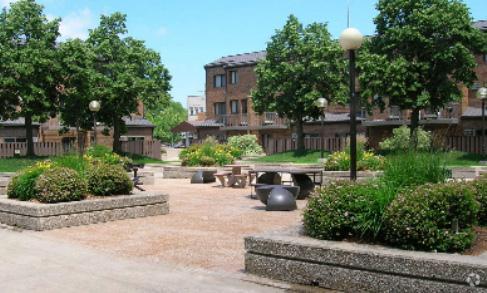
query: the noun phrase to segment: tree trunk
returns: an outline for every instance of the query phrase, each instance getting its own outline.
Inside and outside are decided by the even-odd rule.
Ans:
[[[418,108],[413,108],[411,116],[410,133],[410,144],[409,146],[410,150],[415,150],[417,149],[418,139],[417,131],[419,124],[419,117],[420,109]]]
[[[120,127],[121,127],[119,118],[114,118],[113,129],[113,151],[119,154],[123,153],[122,152],[120,138]]]
[[[32,116],[31,114],[26,114],[24,118],[25,118],[26,137],[27,143],[27,151],[26,155],[29,156],[35,156],[34,149],[33,135]]]
[[[304,135],[303,126],[303,122],[301,118],[300,118],[296,120],[296,123],[297,147],[296,151],[298,154],[306,152],[305,151]]]

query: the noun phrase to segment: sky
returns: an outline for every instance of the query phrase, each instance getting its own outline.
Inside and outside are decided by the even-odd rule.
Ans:
[[[203,95],[205,87],[205,72],[203,66],[223,56],[264,50],[271,36],[284,25],[288,16],[293,13],[304,24],[315,22],[328,23],[329,30],[336,39],[347,24],[347,3],[350,3],[351,26],[358,28],[364,34],[374,34],[373,18],[377,13],[375,9],[376,0],[242,0],[238,1],[220,0],[78,0],[38,0],[45,8],[45,14],[49,17],[59,17],[63,19],[60,28],[62,39],[87,37],[89,29],[97,26],[101,14],[107,15],[117,11],[127,14],[127,26],[129,35],[146,42],[148,47],[159,52],[165,65],[172,75],[172,97],[186,106],[186,96],[191,95]],[[471,12],[473,20],[487,19],[486,0],[464,0]],[[0,7],[7,5],[12,0],[0,0]]]

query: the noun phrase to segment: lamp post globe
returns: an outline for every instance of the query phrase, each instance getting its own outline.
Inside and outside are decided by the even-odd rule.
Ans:
[[[322,110],[327,107],[328,103],[328,102],[325,98],[321,97],[319,98],[315,101],[315,106],[321,110]]]
[[[363,36],[358,29],[354,28],[346,28],[341,34],[339,40],[340,45],[344,51],[356,50],[358,49],[362,46],[363,40]]]
[[[95,100],[94,100],[89,103],[89,108],[91,112],[98,112],[100,109],[101,105],[99,101]]]
[[[481,100],[483,100],[487,99],[487,88],[483,87],[482,87],[478,89],[477,94],[477,98]]]
[[[93,142],[95,146],[97,143],[97,133],[96,128],[97,124],[96,119],[96,113],[100,110],[101,106],[100,102],[96,100],[94,100],[89,103],[89,109],[93,114]]]

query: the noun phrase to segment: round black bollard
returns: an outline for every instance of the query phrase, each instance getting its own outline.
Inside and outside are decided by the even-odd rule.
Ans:
[[[292,193],[285,189],[280,187],[275,187],[271,192],[268,199],[266,209],[268,211],[292,211],[297,209],[296,201]]]

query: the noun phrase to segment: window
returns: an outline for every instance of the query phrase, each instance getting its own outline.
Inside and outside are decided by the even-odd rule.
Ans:
[[[192,107],[188,108],[190,109],[190,116],[194,116],[194,108]]]
[[[226,106],[224,102],[220,102],[218,103],[214,103],[214,110],[216,115],[225,115],[226,113]]]
[[[221,75],[215,75],[214,78],[213,82],[214,84],[214,88],[221,88],[225,86],[225,75]]]
[[[248,113],[247,103],[247,99],[242,99],[244,100],[241,100],[242,109],[242,113],[246,114],[247,113]]]
[[[237,105],[239,105],[239,101],[237,100],[232,100],[230,101],[231,109],[231,113],[234,114],[238,113],[240,111],[238,111],[239,106]]]
[[[200,113],[204,113],[205,112],[203,107],[198,108],[201,109],[199,111]]]
[[[237,71],[231,71],[229,72],[230,76],[230,84],[237,84],[238,82],[238,78]]]

